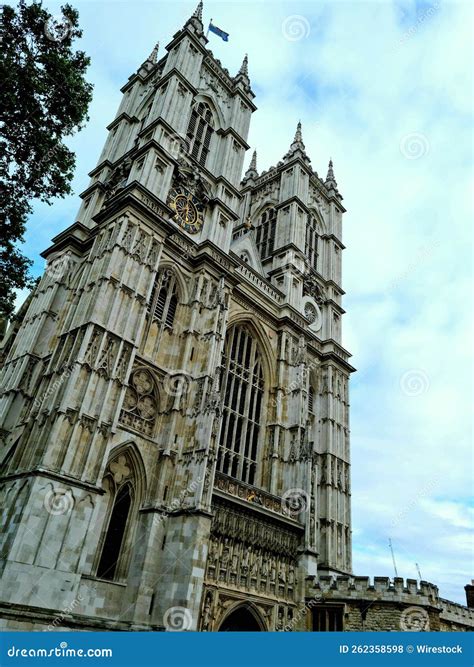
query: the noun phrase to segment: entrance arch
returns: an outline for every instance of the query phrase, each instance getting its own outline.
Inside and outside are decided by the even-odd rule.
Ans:
[[[240,631],[244,632],[261,631],[265,631],[266,628],[257,611],[247,604],[243,604],[235,608],[225,617],[220,626],[218,631]]]

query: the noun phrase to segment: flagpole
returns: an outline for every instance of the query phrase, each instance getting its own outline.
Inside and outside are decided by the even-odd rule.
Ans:
[[[209,23],[208,28],[206,34],[206,38],[208,37],[210,26],[212,23],[212,18]]]

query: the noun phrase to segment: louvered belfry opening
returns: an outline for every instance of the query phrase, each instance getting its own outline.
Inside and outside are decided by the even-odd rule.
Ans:
[[[187,131],[187,136],[189,143],[191,156],[203,166],[205,166],[207,157],[209,153],[211,138],[214,131],[214,122],[212,112],[209,106],[205,102],[200,102],[192,111]]]
[[[256,244],[261,258],[264,259],[268,257],[273,253],[275,240],[277,212],[274,208],[269,208],[264,211],[260,217],[259,223],[256,229]]]
[[[223,378],[223,388],[224,403],[217,466],[218,471],[249,484],[255,484],[257,476],[258,446],[264,387],[264,378],[261,358],[256,340],[245,327],[234,327],[228,335],[223,360],[224,373]]]
[[[162,271],[157,277],[148,308],[148,312],[154,320],[164,324],[169,327],[173,326],[175,316],[178,303],[178,294],[176,278],[172,272],[168,271]]]
[[[307,222],[306,231],[305,254],[308,260],[309,264],[312,269],[317,270],[318,250],[318,241],[317,224],[315,219],[309,214]]]

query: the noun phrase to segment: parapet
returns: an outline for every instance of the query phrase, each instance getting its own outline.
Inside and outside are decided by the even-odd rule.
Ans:
[[[380,600],[406,602],[410,604],[424,604],[436,606],[439,604],[439,594],[437,585],[424,581],[418,582],[414,579],[405,579],[398,577],[391,579],[387,577],[374,577],[372,582],[370,577],[344,575],[334,576],[323,575],[312,578],[310,588],[324,597],[341,598]]]

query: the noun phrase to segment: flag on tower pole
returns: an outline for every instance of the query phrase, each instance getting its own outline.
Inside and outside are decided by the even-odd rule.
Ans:
[[[210,31],[217,35],[221,37],[223,41],[227,42],[229,39],[229,33],[226,32],[222,30],[216,26],[212,24],[212,18],[211,20],[208,29],[207,34],[209,34],[209,30]]]

